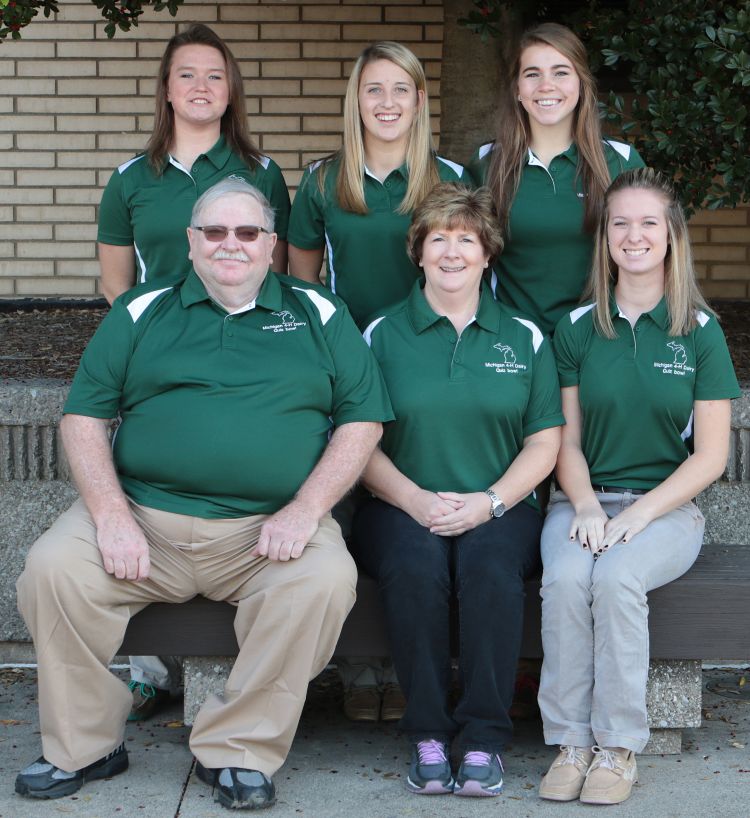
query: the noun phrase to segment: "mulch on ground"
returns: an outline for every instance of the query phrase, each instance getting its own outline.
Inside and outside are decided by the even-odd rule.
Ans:
[[[108,308],[73,305],[14,308],[10,302],[4,302],[0,311],[0,379],[25,379],[38,378],[71,379],[75,373],[81,353],[106,313]],[[718,301],[713,304],[719,315],[739,380],[743,384],[750,384],[750,300],[740,301]]]

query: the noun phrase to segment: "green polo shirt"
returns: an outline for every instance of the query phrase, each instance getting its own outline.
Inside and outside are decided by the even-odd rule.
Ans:
[[[493,269],[493,290],[498,299],[529,316],[546,333],[551,333],[562,316],[580,302],[590,269],[594,237],[582,230],[584,207],[581,179],[577,178],[578,150],[574,143],[567,150],[553,159],[547,169],[530,149],[521,174],[518,191],[511,207],[508,234],[503,252],[496,260]],[[634,148],[621,142],[604,140],[604,152],[612,180],[626,169],[644,166],[644,162]],[[468,168],[477,180],[485,181],[494,142],[480,147]]]
[[[138,283],[150,282],[171,283],[184,279],[192,268],[186,231],[195,202],[205,191],[224,178],[239,177],[257,187],[268,199],[275,211],[275,229],[280,239],[286,240],[290,207],[289,195],[279,167],[268,157],[262,157],[262,161],[249,168],[227,145],[223,136],[207,153],[199,155],[189,171],[171,156],[161,176],[154,173],[144,153],[120,165],[112,175],[104,191],[99,211],[98,241],[105,244],[135,247],[137,278]]]
[[[633,328],[613,301],[612,313],[617,339],[606,339],[595,331],[593,320],[593,305],[582,306],[563,317],[556,328],[554,345],[562,387],[578,386],[582,417],[581,443],[593,484],[651,490],[673,473],[692,451],[694,401],[737,398],[740,392],[722,330],[715,317],[699,311],[697,326],[687,336],[669,337],[669,318],[664,298],[654,309],[641,315]]]
[[[532,322],[515,316],[510,309],[494,300],[487,286],[483,287],[477,314],[459,336],[448,319],[433,312],[423,295],[422,282],[416,282],[409,297],[373,321],[364,333],[381,367],[397,419],[386,426],[381,446],[397,468],[419,486],[430,491],[481,492],[503,475],[522,448],[524,438],[543,429],[563,425],[559,386],[550,343]],[[538,508],[532,494],[525,501]]]
[[[193,270],[182,284],[161,289],[154,284],[137,286],[117,299],[84,352],[63,411],[98,418],[122,417],[113,445],[114,462],[125,493],[138,503],[154,508],[205,518],[227,518],[274,512],[290,501],[324,452],[331,429],[350,422],[391,420],[393,416],[378,367],[342,302],[322,287],[269,272],[254,303],[230,314],[212,300]]]
[[[406,164],[395,170],[382,182],[366,170],[364,181],[364,191],[368,214],[358,214],[343,210],[338,204],[335,191],[339,168],[339,159],[318,163],[311,165],[295,195],[289,226],[289,243],[301,249],[318,249],[325,246],[327,253],[327,286],[344,300],[357,324],[362,328],[371,316],[406,297],[420,272],[406,254],[406,237],[412,216],[397,212],[406,193],[408,181],[408,170]],[[474,184],[462,166],[438,157],[437,166],[440,180]],[[325,193],[320,191],[319,176],[326,167]]]

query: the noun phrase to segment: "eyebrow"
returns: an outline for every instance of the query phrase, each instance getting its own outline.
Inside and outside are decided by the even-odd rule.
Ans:
[[[175,66],[174,70],[180,71],[183,70],[195,70],[196,68],[194,65],[184,65]],[[209,71],[218,72],[225,72],[227,69],[220,67],[208,68]]]
[[[556,64],[551,66],[552,69],[567,68],[569,69],[572,68],[572,65],[568,63],[563,63],[561,64]],[[540,66],[531,65],[533,66],[528,66],[522,67],[521,71],[524,72],[530,70],[541,70]]]

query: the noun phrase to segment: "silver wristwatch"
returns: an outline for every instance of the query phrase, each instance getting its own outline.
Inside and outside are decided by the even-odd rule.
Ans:
[[[488,488],[485,492],[491,500],[490,518],[499,518],[503,516],[507,509],[502,501],[492,489]]]

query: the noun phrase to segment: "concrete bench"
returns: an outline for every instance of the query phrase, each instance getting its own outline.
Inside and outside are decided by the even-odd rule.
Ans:
[[[682,728],[701,726],[701,660],[707,657],[750,657],[750,545],[705,545],[693,568],[680,579],[649,594],[651,657],[647,702],[652,736],[645,753],[680,753]],[[128,654],[160,654],[185,656],[185,722],[190,724],[208,692],[220,692],[238,649],[232,624],[234,607],[198,597],[179,605],[157,603],[149,606],[131,620],[120,652]],[[336,654],[347,656],[387,656],[389,652],[382,607],[374,581],[361,576],[358,583],[358,598],[339,639]],[[541,658],[539,579],[527,582],[522,657]]]
[[[745,546],[704,546],[704,554],[689,575],[651,595],[652,663],[649,690],[649,715],[654,730],[653,751],[680,751],[679,729],[700,724],[700,659],[750,660],[750,624],[748,575],[750,526],[750,389],[746,384],[741,398],[733,402],[730,454],[725,475],[700,495],[697,501],[707,520],[705,538],[708,543],[741,543]],[[33,381],[0,381],[0,661],[34,661],[28,633],[16,609],[15,583],[30,545],[76,497],[56,430],[69,383],[42,379]],[[208,690],[220,689],[229,667],[237,650],[232,627],[232,607],[197,599],[178,607],[151,606],[133,620],[122,651],[137,654],[180,654],[187,657],[186,720],[189,724]],[[372,582],[361,580],[358,601],[342,633],[338,649],[339,655],[388,654],[381,608]],[[540,656],[538,584],[527,587],[527,612],[523,654],[529,657]]]

